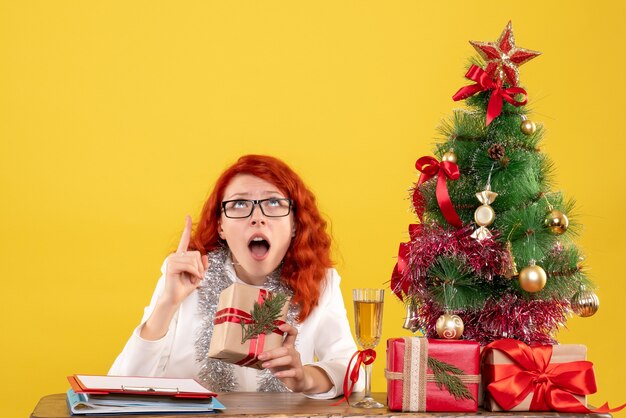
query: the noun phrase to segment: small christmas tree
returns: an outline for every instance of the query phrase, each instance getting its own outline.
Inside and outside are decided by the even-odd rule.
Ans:
[[[398,260],[392,276],[391,288],[407,305],[405,328],[421,331],[428,337],[473,339],[485,344],[499,338],[513,338],[528,342],[553,343],[556,330],[564,324],[572,309],[581,316],[590,316],[598,309],[598,300],[581,264],[582,256],[571,238],[575,236],[576,226],[569,217],[575,205],[558,191],[551,191],[551,162],[538,148],[544,130],[526,117],[526,91],[519,86],[518,67],[541,53],[516,47],[510,21],[496,42],[470,42],[483,58],[474,61],[466,75],[474,84],[461,88],[453,97],[454,101],[465,100],[468,108],[455,111],[439,130],[445,139],[435,147],[435,157],[419,157],[415,166],[422,174],[412,190],[413,208],[421,223],[409,226],[410,242],[400,244]]]

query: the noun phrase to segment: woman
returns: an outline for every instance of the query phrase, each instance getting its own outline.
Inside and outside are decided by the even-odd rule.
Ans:
[[[191,217],[187,218],[177,251],[167,257],[150,304],[145,310],[143,318],[109,372],[113,375],[196,377],[213,391],[296,391],[315,398],[331,398],[342,394],[342,384],[350,357],[357,350],[351,334],[339,285],[340,279],[330,260],[330,238],[326,232],[326,224],[318,212],[313,194],[306,188],[299,176],[280,160],[269,156],[248,155],[241,158],[221,175],[204,206],[196,230],[192,233]],[[279,328],[287,335],[281,347],[259,354],[263,370],[242,367],[206,357],[213,329],[212,322],[220,292],[235,281],[291,295],[287,324]]]

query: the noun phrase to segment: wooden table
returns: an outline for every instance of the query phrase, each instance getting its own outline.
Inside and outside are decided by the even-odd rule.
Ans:
[[[314,400],[297,393],[230,392],[219,394],[218,399],[228,408],[214,415],[205,413],[172,415],[168,414],[115,415],[119,418],[130,417],[160,418],[183,417],[187,418],[228,417],[363,417],[372,416],[393,417],[397,416],[408,417],[497,417],[577,417],[610,418],[611,414],[567,414],[551,412],[545,413],[531,413],[527,412],[517,413],[488,412],[481,410],[477,413],[404,413],[391,411],[386,408],[378,409],[367,409],[353,408],[345,403],[335,406],[331,405],[338,400]],[[66,402],[66,394],[54,394],[43,397],[36,406],[30,418],[66,418],[71,417]],[[386,405],[386,393],[374,393],[373,397]],[[351,403],[363,397],[362,392],[351,396]]]

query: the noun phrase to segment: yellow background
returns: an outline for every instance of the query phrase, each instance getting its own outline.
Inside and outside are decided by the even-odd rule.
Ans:
[[[467,40],[494,41],[511,18],[518,46],[540,50],[545,54],[521,67],[522,82],[529,94],[533,120],[545,124],[548,133],[542,149],[556,162],[556,187],[578,200],[578,219],[584,226],[579,242],[585,252],[602,304],[598,314],[588,319],[573,318],[559,335],[560,342],[586,344],[599,379],[599,395],[590,397],[593,404],[626,402],[621,383],[626,375],[624,352],[624,189],[624,51],[626,8],[624,1],[519,2],[450,1],[195,1],[2,1],[0,7],[0,111],[1,237],[0,400],[5,416],[26,416],[43,395],[66,391],[66,375],[74,373],[106,373],[147,305],[163,259],[176,245],[187,212],[195,217],[218,173],[243,153],[264,153],[280,157],[296,169],[315,192],[335,238],[335,256],[350,316],[350,289],[362,286],[387,287],[399,242],[407,239],[406,227],[413,220],[406,191],[417,178],[413,161],[432,152],[437,126],[457,105],[450,96],[467,81],[463,77],[467,60],[474,53]],[[386,299],[383,338],[405,335],[403,306],[390,295]],[[374,371],[374,391],[384,391],[384,343]]]

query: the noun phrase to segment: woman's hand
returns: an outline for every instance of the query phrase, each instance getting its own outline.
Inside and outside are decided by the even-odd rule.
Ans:
[[[258,356],[259,360],[263,361],[262,367],[268,369],[291,390],[295,392],[303,392],[311,394],[316,393],[323,393],[329,391],[333,385],[325,371],[317,367],[310,365],[302,366],[300,355],[294,346],[298,332],[296,328],[288,324],[283,324],[278,327],[281,331],[288,333],[281,347],[262,353]]]
[[[200,286],[204,273],[208,266],[208,257],[197,251],[187,251],[191,237],[192,225],[191,217],[187,215],[184,229],[176,253],[168,255],[164,290],[157,302],[153,312],[141,329],[140,336],[147,340],[157,340],[166,335],[170,323],[176,311],[184,299]]]
[[[205,255],[201,255],[199,251],[187,251],[191,237],[192,225],[191,217],[187,215],[184,229],[176,252],[167,257],[167,261],[165,285],[164,291],[161,297],[161,302],[170,304],[177,307],[194,290],[200,286],[204,273],[208,266],[208,257]]]

